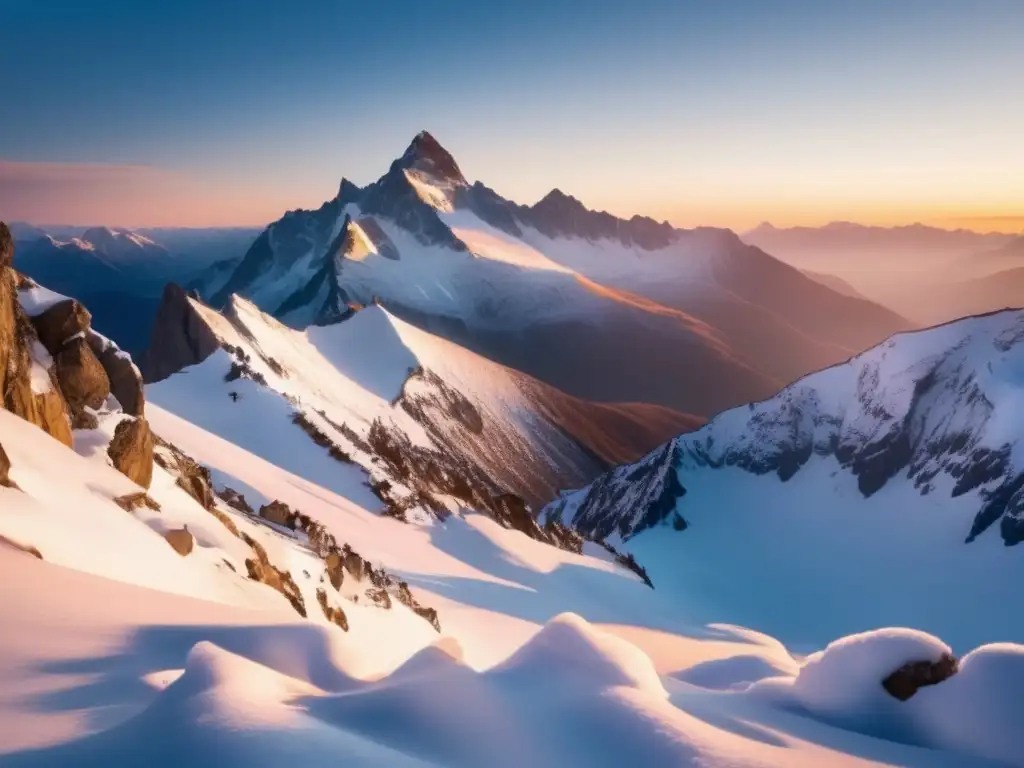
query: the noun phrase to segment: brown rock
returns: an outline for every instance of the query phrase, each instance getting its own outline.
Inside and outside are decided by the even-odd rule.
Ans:
[[[246,533],[242,532],[240,537],[252,548],[255,558],[247,558],[245,562],[249,578],[267,585],[278,591],[286,597],[298,614],[305,618],[307,614],[303,598],[300,590],[289,572],[280,570],[270,563],[266,550]]]
[[[111,459],[114,467],[142,487],[147,488],[151,485],[153,470],[153,436],[147,421],[142,418],[125,418],[117,426],[112,440],[108,448],[108,455]]]
[[[92,430],[98,428],[99,423],[97,417],[90,411],[80,410],[82,411],[76,411],[71,414],[71,426],[73,430]]]
[[[176,552],[183,557],[189,555],[193,550],[195,542],[194,537],[185,527],[181,529],[172,530],[165,533],[164,536],[167,541]]]
[[[215,508],[209,510],[213,516],[219,520],[229,532],[237,538],[240,538],[240,532],[233,520],[225,513]]]
[[[206,510],[212,510],[216,504],[208,472],[205,467],[196,464],[183,466],[179,464],[180,474],[176,484],[188,493]]]
[[[243,494],[229,487],[225,487],[216,494],[229,506],[238,511],[252,515],[256,513],[245,498]]]
[[[327,619],[335,624],[347,632],[349,628],[347,617],[343,610],[339,607],[329,605],[326,591],[322,589],[317,589],[316,594],[317,599],[322,611]]]
[[[97,409],[103,406],[110,391],[110,382],[104,369],[84,339],[78,338],[66,344],[61,348],[56,356],[56,370],[61,390],[72,412],[88,407]]]
[[[281,501],[275,500],[261,507],[259,513],[260,517],[278,525],[285,527],[291,527],[291,523],[293,516],[292,512],[289,506]]]
[[[67,299],[51,306],[40,314],[31,318],[32,323],[41,342],[52,355],[57,355],[65,343],[74,336],[84,332],[90,327],[91,315],[79,302],[73,299]]]
[[[0,445],[0,486],[11,488],[16,486],[13,481],[9,478],[9,471],[11,467],[11,462],[2,445]]]
[[[156,501],[143,492],[136,492],[113,498],[113,501],[126,511],[131,512],[138,508],[145,507],[155,511],[161,511],[161,505]]]
[[[87,343],[106,373],[110,383],[110,390],[121,406],[124,412],[130,415],[143,416],[145,403],[142,376],[129,356],[112,343],[90,330],[86,334]]]
[[[0,395],[3,407],[20,417],[42,428],[56,439],[69,446],[73,443],[64,401],[52,370],[50,372],[53,385],[50,392],[36,395],[31,386],[32,364],[30,349],[37,340],[33,326],[22,310],[18,301],[13,270],[0,266]]]
[[[6,268],[10,266],[13,260],[14,248],[14,239],[6,223],[0,221],[0,268]]]
[[[343,570],[344,561],[340,552],[336,551],[331,551],[324,560],[329,580],[333,587],[337,590],[341,588],[344,577],[344,568]]]
[[[919,688],[937,684],[953,676],[958,670],[958,660],[950,654],[943,654],[939,661],[935,662],[928,661],[912,662],[904,665],[892,673],[881,682],[883,686],[889,694],[901,701],[905,701],[911,698]]]

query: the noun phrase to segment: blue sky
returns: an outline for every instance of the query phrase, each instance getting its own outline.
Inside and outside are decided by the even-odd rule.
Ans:
[[[89,218],[128,225],[262,223],[289,207],[313,205],[332,195],[342,174],[364,184],[379,175],[419,129],[428,128],[455,154],[467,175],[527,203],[557,185],[592,205],[622,214],[645,212],[685,225],[707,223],[743,228],[765,218],[782,223],[813,223],[839,218],[884,222],[1024,217],[1024,3],[1017,0],[906,0],[842,2],[784,0],[469,2],[195,2],[0,0],[0,216],[67,221]]]

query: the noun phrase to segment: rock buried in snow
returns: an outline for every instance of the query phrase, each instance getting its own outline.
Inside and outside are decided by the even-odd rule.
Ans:
[[[168,531],[164,534],[165,539],[176,552],[183,557],[189,555],[193,550],[195,541],[193,535],[185,528]]]
[[[252,515],[255,513],[252,507],[245,498],[243,494],[230,487],[225,487],[216,494],[229,506],[238,511]]]
[[[161,511],[161,505],[144,492],[136,492],[116,497],[112,500],[127,512],[132,512],[138,508],[145,507],[155,511]]]
[[[91,323],[91,315],[86,308],[74,299],[66,299],[51,306],[41,313],[31,318],[32,323],[41,342],[52,355],[57,355],[66,342],[87,330]]]
[[[98,409],[104,404],[110,392],[110,383],[106,372],[83,338],[77,338],[62,346],[56,356],[56,370],[61,389],[69,406],[72,411],[79,411],[86,407]]]
[[[935,685],[953,676],[958,670],[958,660],[950,654],[943,654],[937,662],[925,661],[911,662],[903,665],[884,679],[882,685],[890,695],[901,701],[909,700],[921,687]]]
[[[142,418],[126,418],[118,424],[108,449],[108,455],[116,469],[144,488],[149,488],[152,481],[153,467],[153,435],[146,420]]]

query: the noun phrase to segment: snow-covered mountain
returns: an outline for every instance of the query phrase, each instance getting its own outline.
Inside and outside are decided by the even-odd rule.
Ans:
[[[489,509],[512,493],[535,505],[545,503],[574,478],[588,480],[627,457],[636,458],[676,430],[697,427],[701,421],[657,406],[596,404],[570,397],[525,375],[489,361],[399,319],[380,306],[372,305],[335,324],[296,331],[283,325],[246,300],[232,296],[222,315],[175,286],[169,286],[159,313],[150,352],[141,364],[154,402],[296,473],[317,466],[316,481],[372,507],[371,488],[394,514],[440,512],[466,504]],[[527,515],[519,526],[535,527]]]
[[[479,182],[469,183],[453,157],[428,133],[422,132],[379,180],[363,188],[343,179],[336,196],[314,211],[293,210],[263,231],[224,287],[207,298],[220,307],[237,292],[293,327],[300,328],[343,315],[348,304],[380,302],[394,315],[574,395],[595,400],[651,402],[706,416],[746,400],[764,397],[799,375],[847,357],[907,325],[905,320],[868,301],[842,296],[720,229],[680,230],[641,216],[626,220],[592,210],[557,189],[532,206],[515,205]]]
[[[777,639],[737,625],[704,624],[707,597],[723,578],[761,605],[769,574],[727,559],[692,569],[689,580],[649,588],[599,545],[577,539],[579,552],[536,541],[466,507],[441,521],[435,515],[401,522],[354,501],[342,462],[324,473],[301,430],[283,430],[278,416],[313,402],[357,416],[402,388],[415,407],[392,410],[430,413],[433,395],[458,384],[486,424],[494,407],[503,409],[495,444],[520,433],[535,413],[517,410],[520,380],[473,360],[477,381],[464,382],[466,354],[373,306],[327,328],[290,332],[239,299],[224,316],[187,299],[176,307],[194,317],[174,353],[199,357],[212,343],[213,354],[145,390],[129,357],[91,329],[88,310],[10,270],[10,237],[0,229],[0,579],[0,764],[19,767],[128,765],[272,766],[337,762],[367,766],[547,766],[693,765],[750,768],[835,765],[995,768],[1023,764],[1024,647],[1003,642],[970,649],[972,638],[1019,640],[1010,601],[993,605],[1018,583],[994,549],[989,571],[962,573],[963,561],[948,560],[952,572],[972,578],[991,600],[965,603],[939,579],[908,602],[875,559],[843,562],[854,527],[812,542],[837,562],[803,576],[811,586],[838,572],[863,596],[858,630],[875,627],[885,605],[916,617],[924,606],[964,622],[951,628],[951,644],[911,629],[880,629],[825,643],[816,639],[844,603],[806,603],[800,620],[781,627]],[[425,440],[451,419],[475,422],[463,400],[451,396],[442,415],[420,422]],[[729,527],[754,550],[774,542],[764,529]],[[292,472],[237,443],[246,443],[291,462]],[[921,553],[900,549],[911,581]],[[181,417],[188,407],[215,428],[210,431]],[[244,421],[215,415],[248,403]],[[399,373],[412,357],[424,370],[408,379]],[[795,561],[792,552],[780,553],[778,568]],[[784,521],[796,537],[805,532],[791,519]],[[926,525],[912,532],[933,544]],[[686,535],[701,535],[696,517]],[[803,598],[796,583],[789,602]]]
[[[637,463],[621,467],[579,490],[565,493],[543,511],[544,519],[565,521],[587,536],[627,539],[656,583],[682,579],[688,568],[707,567],[708,558],[735,560],[744,571],[764,569],[764,602],[774,586],[780,595],[799,568],[833,589],[841,602],[854,564],[868,562],[887,586],[875,609],[880,619],[894,611],[889,599],[912,601],[917,590],[939,589],[959,605],[955,612],[901,609],[929,630],[974,635],[968,615],[991,610],[1001,599],[1010,600],[1024,574],[1024,559],[1016,547],[1024,538],[1024,458],[1021,440],[1024,397],[1024,311],[1004,311],[897,336],[845,363],[800,379],[773,398],[726,412],[699,430],[676,438]],[[1003,635],[1016,638],[1024,628],[1018,616],[1007,614]],[[853,596],[845,616],[858,613]]]

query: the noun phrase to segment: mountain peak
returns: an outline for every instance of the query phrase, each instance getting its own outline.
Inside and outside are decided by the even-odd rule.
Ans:
[[[399,161],[402,168],[415,170],[440,180],[445,180],[462,184],[467,183],[453,156],[440,144],[434,136],[424,129],[415,136]]]

